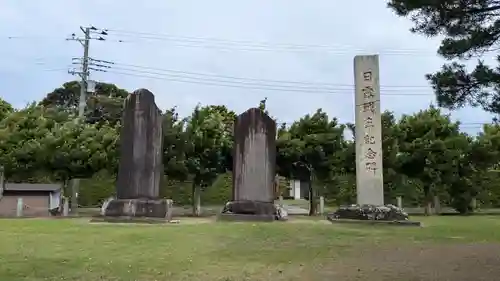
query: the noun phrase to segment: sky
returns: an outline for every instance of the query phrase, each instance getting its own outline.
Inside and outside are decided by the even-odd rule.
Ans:
[[[95,81],[113,83],[130,91],[140,88],[152,90],[159,108],[165,109],[176,106],[181,115],[188,115],[197,104],[223,104],[239,113],[258,105],[259,101],[266,98],[269,112],[281,122],[290,122],[321,108],[332,117],[336,117],[342,122],[354,122],[354,90],[353,59],[355,55],[380,54],[381,108],[393,111],[396,115],[409,114],[426,108],[435,101],[432,91],[423,75],[438,70],[445,61],[436,55],[439,39],[430,39],[410,32],[411,22],[407,19],[397,17],[386,6],[385,1],[362,0],[342,1],[321,0],[311,1],[287,0],[226,0],[196,1],[192,0],[158,1],[103,0],[0,0],[0,78],[1,96],[17,108],[41,99],[49,92],[76,77],[67,73],[68,66],[73,67],[71,58],[83,56],[83,48],[77,41],[66,40],[74,33],[81,37],[80,26],[91,26],[109,31],[105,41],[91,40],[89,52],[92,59],[106,61],[97,64],[111,66],[107,72],[92,71],[90,78]],[[470,123],[490,122],[491,116],[479,109],[465,108],[451,113],[453,118],[467,124],[461,128],[471,134],[480,130],[480,125]]]

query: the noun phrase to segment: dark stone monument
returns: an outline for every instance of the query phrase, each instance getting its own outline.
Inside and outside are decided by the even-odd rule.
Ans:
[[[162,218],[170,219],[171,205],[171,200],[159,199],[159,191],[160,179],[163,173],[162,154],[162,143],[163,139],[162,126],[162,114],[155,103],[154,96],[151,92],[145,89],[138,89],[125,99],[120,138],[120,156],[118,176],[116,187],[116,198],[109,201],[103,206],[102,215],[109,217],[139,217]]]
[[[233,179],[232,200],[227,203],[219,218],[223,220],[249,220],[272,221],[276,219],[281,219],[284,212],[281,212],[280,208],[274,204],[275,197],[276,153],[276,122],[261,110],[257,108],[252,108],[238,116],[234,126]]]

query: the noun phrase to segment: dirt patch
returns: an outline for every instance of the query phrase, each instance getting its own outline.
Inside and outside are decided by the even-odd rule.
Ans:
[[[421,245],[407,245],[390,247],[386,246],[369,246],[356,253],[352,256],[320,265],[321,272],[326,275],[325,278],[337,278],[337,280],[408,281],[452,281],[491,281],[500,280],[500,244],[436,245],[423,244]]]

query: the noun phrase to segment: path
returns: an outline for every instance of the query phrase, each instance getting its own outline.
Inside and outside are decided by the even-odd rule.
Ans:
[[[309,210],[299,206],[290,205],[284,204],[283,206],[287,211],[289,215],[308,215],[309,211]]]
[[[359,253],[348,258],[322,263],[319,267],[326,280],[360,280],[387,281],[391,280],[428,281],[466,281],[471,280],[496,281],[500,273],[500,244],[461,244],[433,245],[425,244],[381,246],[367,246]]]

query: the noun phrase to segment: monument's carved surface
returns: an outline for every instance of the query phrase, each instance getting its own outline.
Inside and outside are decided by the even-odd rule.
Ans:
[[[363,205],[367,204],[376,205],[384,205],[383,184],[381,121],[380,96],[379,61],[377,54],[369,56],[355,56],[354,61],[355,93],[355,108],[356,166],[356,178],[357,204]]]

